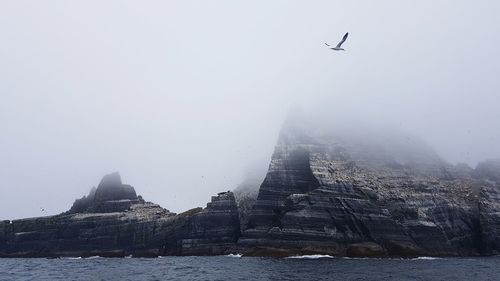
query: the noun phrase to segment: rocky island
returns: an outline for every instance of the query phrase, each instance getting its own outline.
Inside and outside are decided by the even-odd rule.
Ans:
[[[106,175],[88,195],[75,201],[70,210],[59,215],[0,222],[0,257],[118,256],[215,255],[234,253],[263,256],[286,256],[304,254],[326,254],[340,256],[374,256],[383,257],[495,255],[500,253],[500,160],[483,161],[474,169],[464,164],[452,165],[443,160],[429,147],[417,139],[402,135],[379,132],[376,137],[369,132],[348,132],[340,130],[318,130],[290,119],[283,127],[264,181],[253,189],[222,192],[213,197],[205,208],[196,208],[177,215],[138,196],[133,187],[122,183],[118,173]]]
[[[214,196],[206,208],[196,208],[180,214],[172,213],[156,204],[144,201],[131,186],[122,184],[119,173],[113,173],[104,177],[98,187],[92,189],[88,195],[75,201],[70,210],[60,215],[0,222],[0,257],[39,257],[84,256],[122,257],[131,255],[137,257],[167,255],[213,255],[222,254],[237,241],[240,231],[238,212],[234,197],[231,192],[224,192]]]

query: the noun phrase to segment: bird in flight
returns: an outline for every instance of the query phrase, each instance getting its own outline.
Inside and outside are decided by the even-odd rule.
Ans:
[[[345,42],[347,38],[349,33],[347,32],[343,37],[341,41],[334,47],[330,48],[331,49],[337,51],[341,51],[339,50],[345,51],[342,47],[341,49],[341,45]],[[329,47],[331,46],[327,43],[324,44]]]

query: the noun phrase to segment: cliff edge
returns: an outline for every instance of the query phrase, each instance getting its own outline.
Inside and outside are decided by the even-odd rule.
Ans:
[[[474,170],[463,165],[454,166],[447,163],[422,141],[415,137],[392,131],[323,130],[296,120],[289,120],[282,130],[266,176],[261,186],[246,227],[238,243],[249,250],[248,255],[274,255],[313,254],[318,253],[345,256],[443,256],[488,255],[500,253],[500,168],[499,161],[488,161],[481,164]]]

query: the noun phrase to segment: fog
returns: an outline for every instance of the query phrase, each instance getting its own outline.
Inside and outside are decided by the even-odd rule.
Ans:
[[[500,158],[500,92],[499,19],[500,2],[494,1],[301,1],[119,1],[1,1],[0,9],[0,220],[55,214],[68,210],[74,200],[84,195],[107,173],[119,170],[125,183],[133,185],[144,198],[175,212],[205,205],[216,192],[236,188],[249,170],[266,169],[282,124],[290,108],[300,108],[306,112],[326,111],[338,116],[348,116],[357,121],[368,120],[411,132],[428,142],[443,158],[452,163],[465,162],[472,166],[487,158]],[[350,34],[342,53],[329,50],[323,43],[336,44],[347,30]]]

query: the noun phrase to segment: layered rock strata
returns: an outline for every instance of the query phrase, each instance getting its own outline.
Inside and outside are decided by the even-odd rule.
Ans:
[[[246,254],[263,255],[283,255],[313,253],[339,255],[370,256],[463,255],[496,254],[500,252],[500,205],[498,176],[500,172],[494,161],[479,165],[477,170],[466,171],[463,166],[454,167],[442,160],[430,149],[417,140],[405,136],[401,137],[384,135],[367,137],[346,132],[325,134],[288,124],[283,130],[271,161],[267,175],[261,186],[246,229],[238,243],[249,250]]]
[[[229,251],[229,247],[236,242],[240,234],[238,212],[233,194],[228,191],[213,197],[205,209],[199,208],[177,215],[155,204],[143,200],[137,196],[133,187],[121,184],[119,174],[112,174],[104,177],[97,189],[88,196],[75,202],[70,211],[54,216],[0,222],[0,257],[47,257],[70,256],[118,256],[203,255],[223,254]]]
[[[217,255],[239,252],[247,255],[284,256],[303,254],[326,254],[342,256],[446,256],[491,255],[500,254],[500,160],[491,160],[480,163],[475,170],[464,164],[452,165],[447,163],[421,141],[408,135],[386,131],[319,129],[314,125],[297,123],[287,122],[281,133],[265,178],[257,192],[254,181],[245,182],[236,190],[237,200],[232,192],[222,192],[212,198],[205,208],[196,208],[180,214],[175,214],[153,203],[144,201],[131,186],[122,183],[118,173],[105,176],[97,187],[92,189],[88,195],[75,201],[70,210],[60,215],[0,222],[0,257],[114,256]]]

